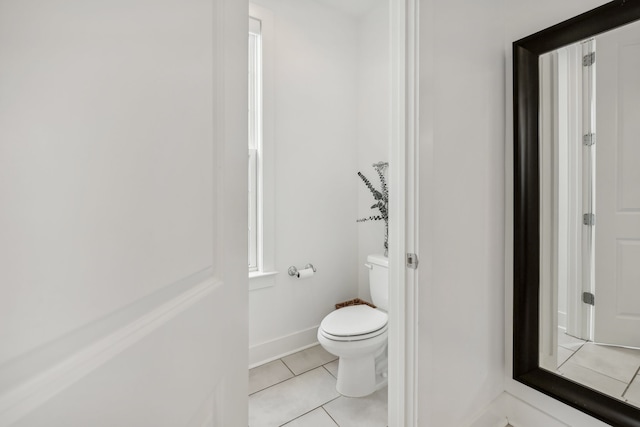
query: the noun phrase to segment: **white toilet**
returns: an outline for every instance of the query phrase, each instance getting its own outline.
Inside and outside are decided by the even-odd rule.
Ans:
[[[350,397],[362,397],[370,394],[387,384],[387,357],[388,287],[389,283],[388,266],[388,259],[382,255],[369,255],[365,265],[369,270],[369,281],[372,301],[376,309],[363,305],[349,306],[333,311],[324,318],[318,330],[318,340],[325,350],[339,357],[339,365],[336,390],[341,394]]]

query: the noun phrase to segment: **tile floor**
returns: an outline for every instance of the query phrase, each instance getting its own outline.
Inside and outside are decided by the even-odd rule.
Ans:
[[[386,387],[369,396],[362,398],[348,398],[340,395],[335,389],[338,364],[337,358],[324,350],[318,345],[249,370],[249,427],[387,427],[387,391]]]
[[[558,338],[558,373],[570,379],[636,406],[640,407],[640,350],[601,345],[575,338],[559,331]]]

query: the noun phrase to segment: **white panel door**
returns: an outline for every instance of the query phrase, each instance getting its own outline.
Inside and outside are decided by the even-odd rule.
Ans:
[[[597,37],[596,46],[596,114],[597,120],[596,175],[595,276],[595,317],[594,338],[596,342],[627,346],[640,347],[640,85],[640,25],[632,24]]]
[[[0,318],[0,427],[247,427],[247,272],[246,268],[247,2],[231,0],[27,0],[0,2]]]

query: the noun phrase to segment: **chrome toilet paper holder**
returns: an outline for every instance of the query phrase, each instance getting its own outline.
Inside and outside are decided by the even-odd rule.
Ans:
[[[294,266],[290,266],[288,269],[288,272],[289,276],[294,276],[298,273],[298,269]],[[307,263],[309,264],[305,265],[304,269],[308,269],[311,268],[315,274],[316,271],[316,268],[311,263]]]

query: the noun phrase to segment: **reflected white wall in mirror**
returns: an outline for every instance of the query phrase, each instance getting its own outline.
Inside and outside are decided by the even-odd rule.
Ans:
[[[640,73],[640,23],[633,23],[572,45],[567,46],[540,56],[540,256],[540,367],[640,407]]]

